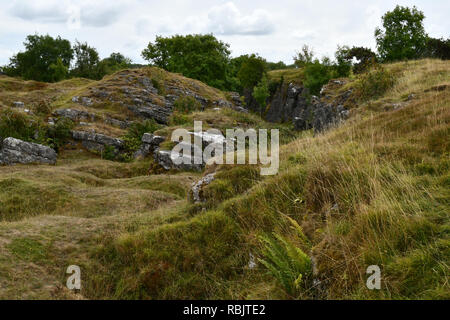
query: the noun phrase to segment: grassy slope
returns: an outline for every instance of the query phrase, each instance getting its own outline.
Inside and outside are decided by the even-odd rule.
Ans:
[[[261,258],[260,234],[275,231],[284,235],[315,259],[320,278],[327,289],[319,292],[306,286],[294,298],[449,298],[448,269],[450,255],[449,224],[449,90],[427,90],[449,82],[450,63],[432,60],[414,62],[393,64],[386,67],[398,72],[398,84],[381,98],[364,103],[354,110],[352,118],[340,127],[315,137],[307,134],[281,148],[281,167],[278,176],[261,178],[256,167],[219,167],[218,179],[205,190],[207,212],[185,200],[188,183],[198,178],[197,174],[145,176],[145,162],[118,164],[74,152],[65,154],[56,167],[43,166],[0,168],[2,212],[3,220],[19,220],[11,212],[23,214],[20,220],[0,222],[0,298],[284,298],[288,297],[275,280],[267,275],[264,267],[248,268],[250,254]],[[225,113],[220,115],[210,111],[196,115],[216,126],[255,121],[254,125],[265,125],[254,118]],[[81,265],[83,272],[82,292],[75,295],[64,288],[66,267],[71,264]],[[365,288],[365,269],[373,263],[382,267],[382,291],[371,292]],[[297,241],[285,215],[298,221],[308,239],[309,245]],[[391,104],[400,102],[402,107],[394,108]],[[411,92],[415,95],[411,101],[406,101]]]

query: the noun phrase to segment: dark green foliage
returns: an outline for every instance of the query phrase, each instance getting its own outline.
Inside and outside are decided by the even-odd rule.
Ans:
[[[268,71],[275,70],[280,70],[289,68],[292,67],[287,65],[282,61],[278,61],[280,62],[266,62],[266,68]]]
[[[69,72],[68,68],[64,65],[61,58],[57,58],[57,62],[53,64],[51,64],[49,68],[49,72],[51,79],[52,82],[57,82],[67,78]]]
[[[46,134],[47,140],[46,138],[45,144],[46,144],[57,151],[71,138],[71,131],[75,125],[73,121],[69,119],[65,118],[61,118],[56,122],[54,126],[48,126]]]
[[[131,124],[126,135],[129,137],[135,138],[139,140],[140,141],[144,133],[152,133],[161,128],[161,124],[160,126],[156,121],[152,119],[148,119],[140,122],[135,122]]]
[[[400,6],[396,6],[395,10],[387,12],[382,18],[383,22],[383,29],[379,28],[375,29],[375,35],[377,44],[377,48],[381,58],[384,61],[393,61],[418,58],[422,56],[425,50],[427,36],[424,29],[423,22],[425,17],[422,11],[419,11],[415,6],[411,8]]]
[[[118,71],[122,69],[130,68],[132,67],[131,60],[120,53],[112,53],[109,57],[101,60],[98,64],[98,72],[97,70],[98,77],[100,80],[103,76],[111,74]]]
[[[336,62],[334,69],[335,67],[336,76],[339,77],[348,77],[350,73],[352,66],[352,64],[351,59],[348,59],[348,53],[351,49],[347,46],[341,46],[343,47],[338,46],[338,48],[335,54]]]
[[[75,57],[76,59],[74,68],[71,72],[73,76],[93,79],[97,79],[101,78],[98,71],[99,57],[97,50],[86,43],[81,43],[77,41],[73,48],[75,53]]]
[[[20,76],[27,80],[33,80],[50,82],[59,80],[65,74],[62,67],[69,68],[73,55],[73,51],[69,41],[58,37],[55,39],[48,35],[42,36],[36,35],[28,35],[24,44],[25,52],[19,52],[10,59],[10,64],[3,69],[5,73],[11,76]]]
[[[268,98],[270,95],[267,78],[265,75],[261,80],[258,84],[258,85],[253,88],[253,92],[252,94],[253,96],[260,106],[264,107]]]
[[[332,67],[328,59],[323,59],[321,63],[317,58],[313,63],[309,63],[305,66],[304,77],[305,75],[304,85],[310,90],[311,94],[318,95],[323,85],[327,83],[332,77]]]
[[[266,60],[254,54],[248,56],[242,56],[242,63],[237,75],[238,78],[243,88],[251,89],[259,83],[263,77],[266,71]]]
[[[134,122],[128,129],[127,133],[121,138],[124,142],[122,151],[119,155],[114,148],[105,148],[105,149],[102,155],[104,159],[111,160],[119,160],[124,162],[128,162],[133,160],[133,156],[135,152],[139,149],[142,143],[141,140],[144,133],[153,133],[162,127],[153,119],[149,119],[144,121],[138,122]]]
[[[176,35],[169,38],[158,36],[154,43],[150,42],[147,47],[142,53],[143,58],[149,61],[153,64],[168,71],[180,73],[187,77],[196,79],[218,88],[223,89],[227,87],[227,67],[229,59],[229,45],[222,42],[217,39],[210,33],[205,35],[185,35],[187,36]]]
[[[362,73],[366,71],[377,62],[377,58],[375,53],[371,49],[363,47],[353,47],[347,51],[345,58],[351,61],[355,57],[359,62],[353,65],[353,72],[357,74]]]
[[[449,60],[450,58],[450,38],[446,40],[442,38],[438,39],[434,38],[428,38],[427,40],[426,47],[424,55],[424,57],[435,58],[437,58],[445,60]]]

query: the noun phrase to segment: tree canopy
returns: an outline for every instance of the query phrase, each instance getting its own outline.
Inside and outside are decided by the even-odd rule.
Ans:
[[[165,38],[160,36],[156,37],[155,43],[150,42],[147,47],[142,52],[142,56],[151,63],[168,71],[173,72],[181,73],[187,77],[196,79],[218,88],[223,89],[227,87],[227,69],[230,54],[229,45],[217,39],[211,34],[201,35],[177,35]]]
[[[378,52],[383,61],[392,61],[418,58],[422,56],[426,45],[427,36],[423,25],[423,21],[425,17],[424,13],[415,7],[411,8],[401,6],[397,6],[393,11],[389,11],[382,17],[383,25],[383,29],[376,27],[375,34]]]
[[[54,38],[48,35],[43,36],[37,35],[28,35],[24,43],[25,51],[18,53],[11,58],[9,65],[4,68],[5,73],[12,76],[20,76],[27,80],[33,80],[50,82],[60,78],[62,70],[62,66],[68,69],[73,56],[73,50],[69,41],[60,37]],[[55,76],[54,72],[59,74]]]

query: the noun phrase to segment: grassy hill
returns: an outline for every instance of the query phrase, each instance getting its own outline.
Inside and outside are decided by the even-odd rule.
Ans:
[[[189,185],[201,177],[200,173],[179,173],[149,174],[150,159],[121,163],[104,160],[81,149],[61,150],[57,166],[28,166],[0,167],[0,298],[155,299],[278,299],[292,298],[351,299],[357,298],[384,299],[450,298],[449,277],[450,249],[449,229],[450,197],[450,125],[450,63],[436,60],[420,60],[385,65],[386,70],[395,75],[394,85],[380,95],[365,94],[357,99],[349,120],[339,127],[314,136],[310,132],[293,134],[287,126],[280,126],[283,143],[280,152],[280,171],[277,176],[261,177],[256,166],[231,166],[207,167],[204,174],[216,171],[216,180],[204,189],[205,205],[196,205],[188,201]],[[52,100],[51,109],[72,105],[70,98],[76,92],[81,92],[116,81],[118,75],[96,82],[80,79],[47,85],[0,77],[0,101],[5,109],[14,101],[32,102],[44,96]],[[255,116],[225,109],[218,111],[211,109],[190,114],[179,124],[172,122],[162,129],[164,134],[180,126],[190,127],[192,119],[201,119],[213,127],[276,127]],[[65,288],[66,268],[72,264],[80,265],[82,272],[82,291],[74,294]],[[381,266],[382,289],[371,291],[366,288],[366,268],[371,265]],[[197,86],[213,99],[226,98],[225,94],[196,82],[186,84],[190,88]],[[350,79],[342,90],[361,91],[368,79],[355,77]],[[110,105],[98,105],[97,111],[112,110]],[[177,75],[165,74],[182,82],[190,80]],[[143,69],[133,72],[149,72]]]

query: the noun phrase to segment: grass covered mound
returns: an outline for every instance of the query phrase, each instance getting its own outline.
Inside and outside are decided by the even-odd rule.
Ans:
[[[275,299],[279,298],[366,299],[449,299],[450,227],[450,158],[449,132],[450,110],[450,63],[437,60],[419,60],[385,65],[379,73],[349,78],[342,90],[352,89],[356,94],[350,119],[339,127],[319,135],[302,134],[285,140],[280,150],[280,170],[277,176],[260,177],[258,168],[251,166],[227,166],[206,168],[206,173],[216,171],[216,180],[203,190],[206,203],[199,205],[188,202],[189,184],[201,177],[196,172],[147,176],[148,162],[117,163],[99,159],[77,151],[63,153],[62,160],[55,168],[27,167],[0,168],[0,200],[4,208],[20,208],[21,217],[12,218],[12,209],[0,209],[0,272],[2,276],[1,297],[41,297],[62,298],[73,297],[64,287],[66,266],[78,264],[83,270],[82,298],[157,299]],[[186,115],[218,128],[247,123],[249,127],[266,125],[254,116],[207,110]],[[377,264],[381,269],[381,290],[369,291],[366,286],[366,268]],[[189,120],[160,130],[169,132],[178,126],[189,126]],[[41,202],[35,193],[43,194]]]

